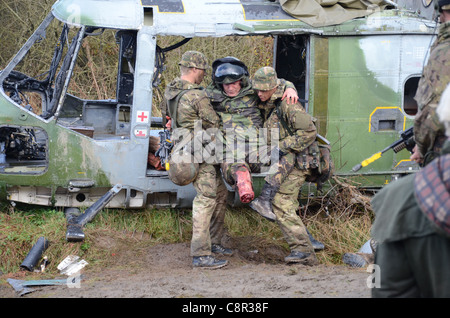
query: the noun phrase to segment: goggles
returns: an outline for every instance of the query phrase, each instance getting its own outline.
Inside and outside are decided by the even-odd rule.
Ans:
[[[217,68],[214,75],[214,79],[217,83],[221,84],[226,83],[231,83],[240,80],[245,74],[246,76],[246,72],[244,68],[238,65],[229,63],[224,63],[217,67]]]

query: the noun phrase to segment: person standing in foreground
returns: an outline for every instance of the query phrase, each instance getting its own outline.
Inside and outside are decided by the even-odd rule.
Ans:
[[[316,139],[317,133],[313,118],[308,114],[300,103],[289,104],[281,100],[282,95],[285,88],[282,81],[278,78],[275,70],[271,67],[264,67],[256,71],[251,83],[259,98],[259,107],[265,111],[264,128],[268,129],[267,136],[271,136],[270,130],[275,129],[279,131],[279,142],[278,147],[280,158],[276,172],[267,176],[261,195],[249,205],[254,209],[264,209],[263,201],[271,203],[278,224],[292,252],[284,260],[289,263],[293,262],[313,265],[318,264],[313,246],[310,240],[307,230],[297,212],[299,205],[298,197],[299,192],[307,177],[311,173],[312,161],[319,160],[310,154],[319,152]],[[268,145],[272,141],[268,140]]]
[[[191,243],[191,252],[193,267],[210,268],[220,268],[227,264],[227,260],[217,260],[211,253],[231,255],[233,250],[222,247],[221,241],[225,231],[224,222],[226,207],[226,201],[228,192],[222,178],[219,165],[201,162],[198,167],[198,173],[193,181],[193,185],[197,192],[193,202],[192,213],[193,231]],[[185,142],[186,138],[193,140],[193,131],[204,131],[211,128],[218,128],[220,119],[212,107],[203,87],[199,86],[202,81],[209,66],[206,58],[202,53],[194,51],[186,51],[179,63],[181,76],[173,80],[167,87],[165,92],[172,129],[174,136],[181,136]],[[175,141],[172,157],[178,155],[186,143],[181,141],[177,146],[177,137],[173,137]],[[171,169],[178,169],[181,175],[186,172],[185,165],[181,164],[177,167],[172,164]],[[189,154],[190,160],[194,160],[190,152]]]
[[[372,230],[372,236],[379,243],[375,252],[375,264],[379,266],[379,288],[372,288],[372,297],[450,297],[450,143],[450,139],[446,139],[441,155],[418,172],[401,178],[389,184],[374,196],[372,200],[372,205],[376,215]],[[450,137],[450,86],[449,84],[443,94],[436,112],[445,127],[447,137]]]
[[[414,126],[414,137],[416,144],[410,159],[424,166],[438,156],[443,145],[446,139],[444,127],[436,115],[436,109],[443,91],[450,80],[450,0],[438,0],[438,6],[441,22],[437,39],[431,48],[428,63],[424,69],[423,73],[418,85],[418,89],[415,98],[418,105],[418,112],[415,117]]]

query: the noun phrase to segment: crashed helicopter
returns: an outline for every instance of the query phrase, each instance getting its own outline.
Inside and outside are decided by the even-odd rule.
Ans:
[[[294,83],[307,111],[317,119],[318,132],[331,142],[336,174],[361,181],[361,186],[371,189],[379,188],[396,176],[413,172],[418,168],[408,159],[408,152],[388,152],[379,160],[359,171],[351,170],[355,165],[399,138],[399,134],[411,126],[417,109],[414,97],[430,45],[437,33],[433,1],[372,1],[378,3],[350,16],[346,21],[329,21],[329,16],[310,18],[297,17],[282,4],[287,1],[245,0],[58,0],[40,25],[0,74],[0,196],[2,200],[38,205],[70,208],[91,207],[94,212],[104,207],[132,209],[158,207],[190,207],[196,192],[192,186],[177,186],[169,180],[167,171],[155,170],[147,164],[150,136],[157,136],[163,127],[161,118],[152,117],[152,91],[162,67],[161,56],[171,48],[162,49],[157,44],[158,37],[181,36],[187,40],[194,37],[271,36],[274,40],[274,66],[279,76]],[[76,62],[83,41],[90,36],[100,36],[105,29],[115,30],[118,47],[118,60],[116,98],[108,100],[88,100],[68,93],[69,83],[77,71]],[[15,69],[31,49],[45,38],[46,30],[54,22],[58,25],[60,36],[44,78],[37,78]],[[262,183],[263,174],[253,174],[254,184]],[[234,192],[230,187],[230,201],[236,203]]]

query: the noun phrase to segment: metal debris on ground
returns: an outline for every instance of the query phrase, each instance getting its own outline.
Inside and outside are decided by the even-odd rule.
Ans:
[[[40,259],[44,251],[48,248],[49,244],[49,241],[43,237],[40,237],[30,251],[23,262],[20,266],[20,268],[24,270],[33,271],[35,267]]]
[[[85,267],[85,266],[89,264],[84,260],[79,260],[79,256],[73,255],[68,255],[57,267],[57,268],[60,272],[60,273],[64,275],[71,276],[81,271],[81,269]]]
[[[19,297],[32,292],[36,290],[28,287],[48,286],[63,285],[68,284],[67,279],[62,279],[40,280],[29,280],[31,281],[21,280],[12,279],[8,278],[7,281],[14,289],[19,295]]]

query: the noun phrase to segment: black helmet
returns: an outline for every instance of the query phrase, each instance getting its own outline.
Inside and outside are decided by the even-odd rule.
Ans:
[[[245,70],[242,66],[234,64],[229,63],[225,63],[218,66],[214,74],[214,76],[216,83],[221,84],[227,84],[235,82],[243,78],[246,74]]]
[[[226,83],[230,83],[241,79],[245,76],[249,76],[249,73],[247,67],[243,62],[236,58],[231,56],[227,56],[229,57],[222,58],[215,60],[212,64],[212,79],[214,83],[219,84],[223,84],[226,77],[225,75],[229,72],[230,78],[224,82]],[[222,67],[220,66],[227,64],[229,67]],[[218,67],[221,67],[220,72],[218,72]],[[237,75],[243,73],[240,77]],[[237,78],[233,80],[233,78]],[[219,76],[219,78],[216,77]]]

